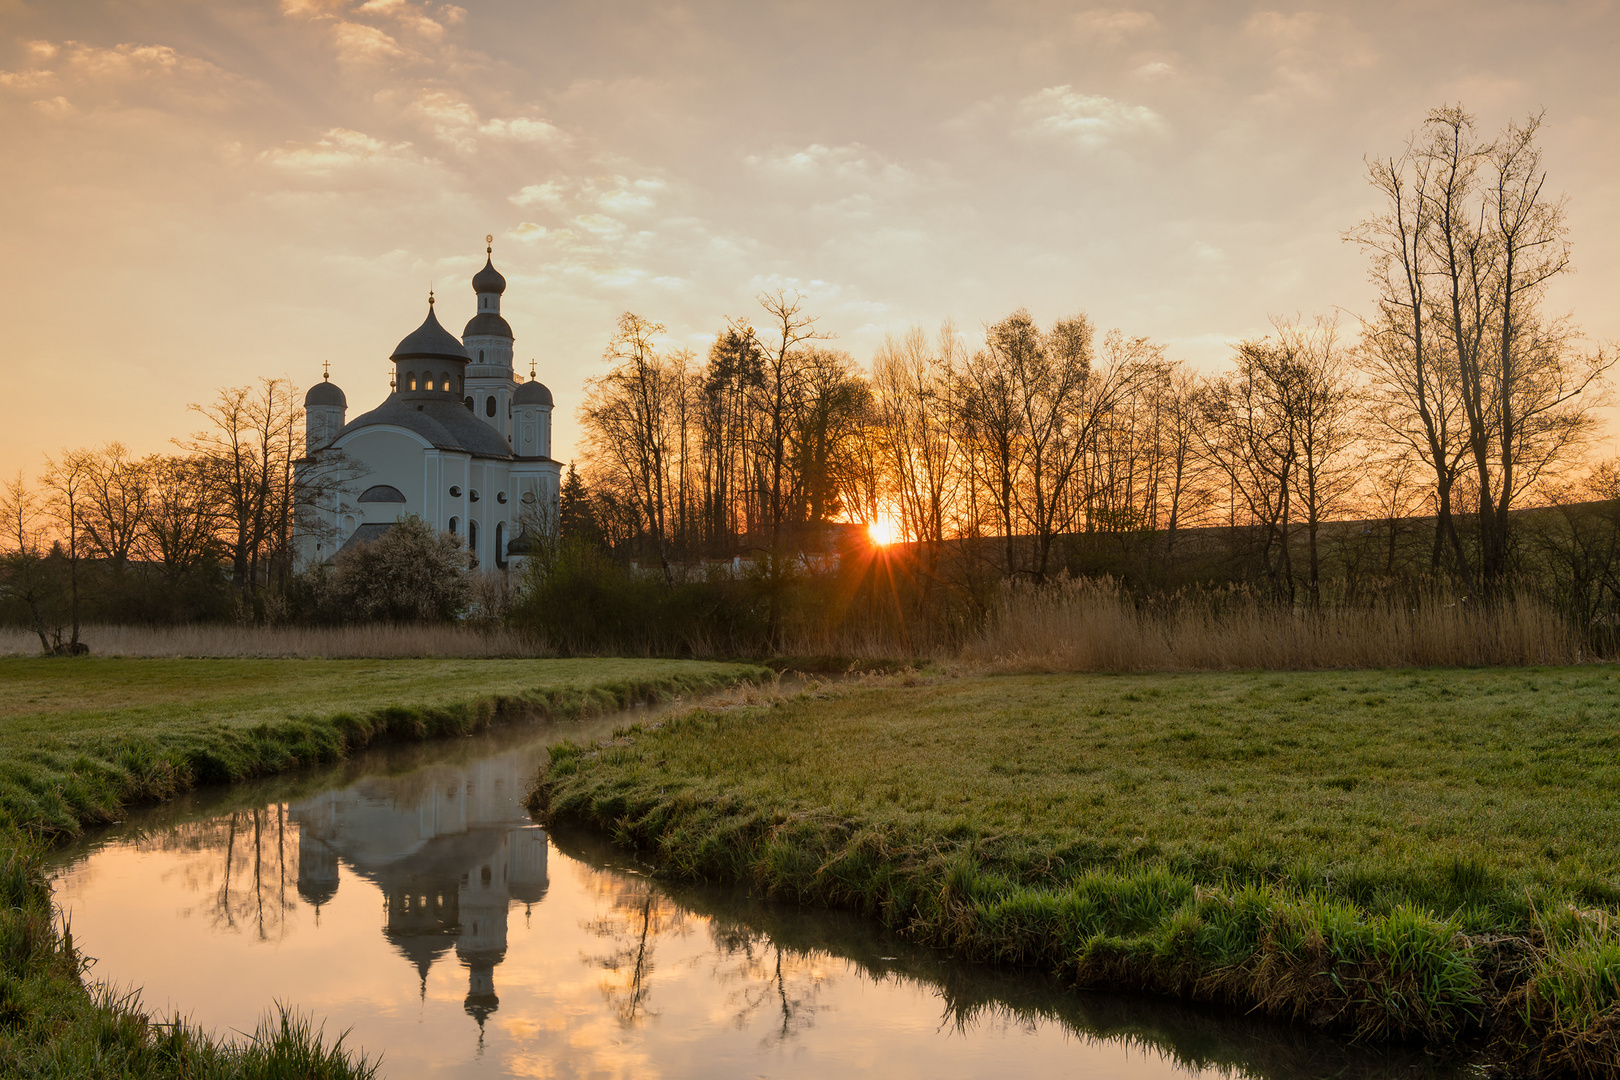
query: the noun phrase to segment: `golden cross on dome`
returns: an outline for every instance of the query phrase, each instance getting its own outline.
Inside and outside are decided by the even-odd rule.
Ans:
[[[492,255],[492,242],[493,238],[492,234],[486,234],[486,254]]]
[[[530,378],[532,382],[535,378],[535,367],[536,367],[534,359],[531,358],[531,365]]]
[[[323,362],[323,381],[329,381],[329,377],[330,361],[328,360]]]

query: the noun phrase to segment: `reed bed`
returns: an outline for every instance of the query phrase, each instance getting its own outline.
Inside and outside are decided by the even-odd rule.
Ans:
[[[1349,669],[1362,668],[1568,665],[1587,659],[1579,634],[1554,612],[1530,596],[1514,596],[1491,602],[1424,598],[1408,605],[1383,600],[1369,607],[1313,611],[1262,604],[1246,598],[1174,598],[1139,605],[1112,582],[1076,579],[1045,586],[1015,585],[1004,590],[983,630],[963,647],[962,659],[1002,673]]]
[[[124,657],[195,657],[367,659],[416,658],[527,658],[556,656],[556,651],[540,638],[503,627],[480,628],[461,625],[415,625],[373,624],[325,627],[265,626],[191,624],[153,627],[102,625],[84,626],[81,636],[93,655]],[[38,637],[26,631],[6,627],[0,630],[0,655],[37,655],[41,652]]]

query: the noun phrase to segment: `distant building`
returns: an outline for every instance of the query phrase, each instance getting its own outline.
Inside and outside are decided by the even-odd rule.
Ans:
[[[550,456],[553,396],[543,383],[519,380],[513,370],[513,332],[499,311],[507,280],[492,266],[492,252],[486,248],[486,266],[471,279],[478,305],[459,342],[437,322],[432,293],[425,322],[399,342],[390,358],[395,366],[391,395],[375,409],[346,422],[346,395],[325,377],[306,394],[306,457],[295,465],[300,482],[317,496],[317,506],[301,508],[294,547],[304,563],[329,560],[342,546],[375,538],[408,514],[462,537],[477,566],[503,567],[522,556],[530,536],[519,537],[553,519],[561,468]]]

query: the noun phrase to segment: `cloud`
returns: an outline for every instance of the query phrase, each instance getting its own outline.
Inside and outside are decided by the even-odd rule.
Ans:
[[[1074,18],[1074,24],[1078,33],[1085,39],[1107,44],[1117,44],[1130,35],[1156,29],[1159,24],[1157,17],[1150,12],[1094,9],[1077,14]]]
[[[350,181],[363,176],[385,177],[404,167],[418,167],[438,163],[417,153],[409,142],[390,143],[350,129],[333,128],[312,144],[270,149],[261,153],[260,160],[284,175],[317,184],[346,180]]]
[[[561,215],[577,210],[585,211],[594,221],[602,215],[589,212],[602,211],[610,215],[630,215],[645,214],[656,208],[659,196],[668,189],[668,183],[660,177],[644,177],[633,181],[620,174],[576,180],[557,179],[525,186],[508,199],[513,204],[525,209],[540,207]],[[589,231],[600,232],[600,228],[585,226]]]
[[[769,152],[744,156],[744,163],[760,174],[774,179],[834,186],[846,189],[853,187],[862,189],[915,187],[919,181],[917,175],[896,163],[887,161],[860,143],[832,146],[817,143],[798,149],[779,149]]]
[[[568,141],[566,134],[553,124],[545,120],[519,116],[511,118],[496,118],[479,125],[478,132],[499,141],[535,143],[562,143]]]
[[[401,46],[397,39],[380,29],[368,24],[345,21],[337,24],[332,33],[332,39],[340,62],[349,65],[385,63],[395,61],[410,61],[418,59],[418,54]]]
[[[508,198],[510,202],[519,207],[525,209],[541,206],[561,212],[567,202],[564,186],[560,181],[549,181],[539,184],[527,185]]]
[[[1075,93],[1068,84],[1044,89],[1019,101],[1015,133],[1028,138],[1074,145],[1086,150],[1097,150],[1123,141],[1164,134],[1168,128],[1161,116],[1148,107],[1123,103],[1108,97]]]
[[[1376,60],[1376,54],[1365,35],[1346,17],[1313,11],[1288,13],[1264,11],[1252,14],[1244,24],[1244,34],[1268,55],[1279,85],[1261,97],[1275,99],[1284,98],[1290,89],[1316,98],[1327,93],[1333,78],[1342,71],[1369,66]]]
[[[28,53],[38,63],[56,61],[55,68],[32,67],[19,71],[0,71],[0,88],[29,93],[66,90],[83,105],[156,106],[192,111],[217,111],[244,102],[255,83],[201,58],[187,55],[169,46],[133,43],[102,47],[70,40],[57,44],[45,41],[29,42]],[[65,101],[66,93],[54,95]]]

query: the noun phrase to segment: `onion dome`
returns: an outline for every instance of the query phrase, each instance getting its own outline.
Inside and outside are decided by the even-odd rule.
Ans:
[[[436,318],[431,298],[428,316],[422,325],[402,340],[389,358],[396,361],[421,358],[450,359],[465,363],[471,362],[469,355],[458,340],[443,328]]]
[[[463,333],[463,338],[480,337],[495,337],[513,340],[513,334],[510,326],[504,318],[498,314],[486,311],[475,314],[465,327]]]
[[[472,279],[472,285],[476,293],[482,294],[486,293],[503,294],[506,287],[506,279],[492,266],[492,255],[486,258],[486,266],[474,275]]]
[[[523,383],[515,390],[512,400],[513,406],[533,405],[554,406],[553,395],[545,385],[531,379],[531,381]]]
[[[316,406],[334,406],[346,408],[346,397],[337,385],[328,381],[324,380],[313,385],[308,391],[304,400],[305,408]]]

